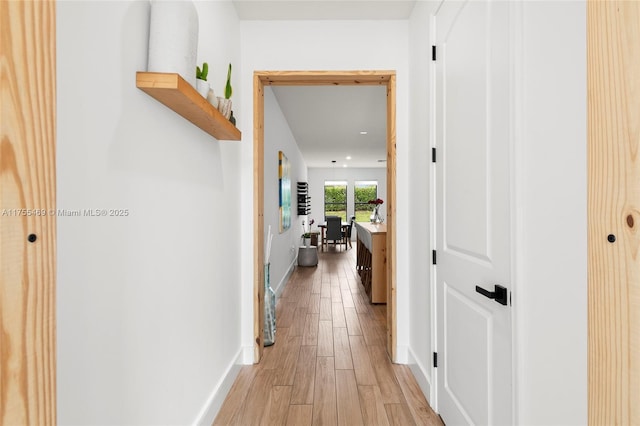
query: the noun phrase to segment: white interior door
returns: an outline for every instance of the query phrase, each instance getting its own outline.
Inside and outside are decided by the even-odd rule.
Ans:
[[[447,425],[470,424],[497,425],[512,423],[512,389],[510,281],[510,222],[510,134],[509,5],[504,1],[478,1],[458,2],[445,0],[436,13],[436,136],[437,156],[436,169],[437,217],[436,236],[437,264],[436,268],[438,365],[436,370],[438,410]],[[493,293],[495,284],[506,288],[506,306],[479,293],[476,286]]]

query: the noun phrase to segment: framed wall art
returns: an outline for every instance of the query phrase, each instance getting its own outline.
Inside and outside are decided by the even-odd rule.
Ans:
[[[291,224],[291,166],[287,158],[282,151],[279,151],[278,169],[279,185],[279,200],[280,234],[290,228]]]

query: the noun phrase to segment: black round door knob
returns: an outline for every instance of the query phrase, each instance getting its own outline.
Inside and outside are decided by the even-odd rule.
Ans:
[[[36,234],[30,234],[28,237],[28,241],[32,243],[36,241],[37,239],[37,238]]]
[[[607,238],[607,239],[610,243],[614,243],[616,240],[616,239],[615,235],[611,234],[609,234]]]

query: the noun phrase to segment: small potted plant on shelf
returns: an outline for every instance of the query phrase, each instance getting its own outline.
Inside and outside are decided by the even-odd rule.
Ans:
[[[199,93],[205,98],[207,98],[210,89],[210,85],[207,81],[208,71],[208,63],[204,62],[201,69],[199,66],[196,66],[196,88]]]
[[[227,76],[225,88],[225,98],[218,97],[218,108],[221,113],[235,125],[235,118],[231,121],[232,113],[231,109],[232,105],[231,98],[233,90],[232,91],[231,81],[232,65],[229,63]]]

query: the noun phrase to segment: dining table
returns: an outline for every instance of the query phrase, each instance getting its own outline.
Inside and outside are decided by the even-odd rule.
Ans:
[[[326,243],[325,233],[326,233],[327,222],[322,223],[317,226],[321,229],[321,244],[324,252],[324,248]],[[348,231],[349,222],[341,222],[341,229],[343,233],[343,234]],[[327,251],[328,249],[328,244],[327,246]]]

